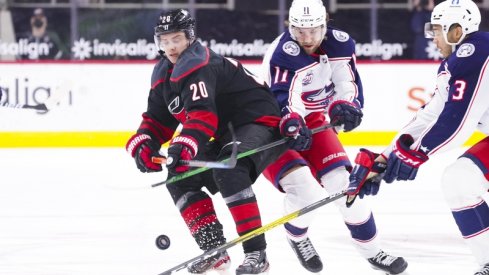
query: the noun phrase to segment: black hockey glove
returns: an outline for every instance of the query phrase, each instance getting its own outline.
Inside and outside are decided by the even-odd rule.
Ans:
[[[341,100],[333,102],[329,108],[328,113],[330,117],[332,126],[339,126],[343,125],[344,132],[349,132],[359,126],[362,121],[363,114],[360,108],[354,103],[347,101]]]
[[[288,146],[292,149],[298,151],[302,151],[307,150],[310,148],[312,141],[312,133],[310,129],[306,125],[303,118],[296,112],[292,112],[287,114],[283,116],[279,124],[280,132],[282,136],[289,138],[287,142]]]
[[[126,149],[129,154],[135,159],[136,164],[138,168],[141,172],[155,172],[162,171],[162,167],[161,164],[153,163],[152,161],[152,157],[163,157],[159,152],[161,145],[151,139],[149,135],[137,133],[131,137],[128,141],[126,145]]]

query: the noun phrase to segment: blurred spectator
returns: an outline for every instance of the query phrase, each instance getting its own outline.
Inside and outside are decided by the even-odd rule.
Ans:
[[[47,60],[51,59],[55,60],[64,58],[67,54],[67,50],[61,41],[57,33],[47,30],[48,24],[48,20],[42,8],[36,8],[33,13],[30,20],[31,32],[27,34],[19,40],[19,44],[23,44],[27,46],[29,50],[19,56],[20,59],[35,60]]]
[[[414,7],[411,19],[411,29],[414,35],[413,48],[413,59],[430,59],[428,55],[427,49],[430,39],[424,38],[424,26],[426,22],[430,22],[431,12],[434,7],[434,0],[413,0],[413,7]]]

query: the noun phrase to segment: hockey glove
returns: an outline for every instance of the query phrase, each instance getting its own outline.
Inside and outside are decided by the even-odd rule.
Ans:
[[[280,132],[282,136],[289,138],[287,142],[289,148],[298,151],[302,151],[307,150],[310,148],[312,141],[312,133],[310,129],[306,125],[303,118],[296,112],[292,112],[287,114],[283,116],[279,124]]]
[[[173,174],[185,172],[189,170],[189,166],[185,165],[184,162],[193,159],[197,153],[198,149],[197,141],[193,138],[189,136],[183,136],[181,135],[174,138],[171,143],[168,149],[168,156],[167,160],[166,165],[168,169],[169,173]]]
[[[155,172],[162,171],[162,168],[160,164],[153,163],[151,160],[152,157],[163,157],[159,152],[161,145],[151,139],[149,135],[137,133],[131,137],[128,141],[126,145],[126,149],[129,154],[134,158],[138,169],[142,172]]]
[[[428,156],[422,152],[415,150],[410,149],[410,146],[415,142],[412,136],[408,134],[404,134],[399,137],[394,146],[393,150],[390,154],[387,163],[387,168],[383,179],[388,183],[391,183],[395,180],[411,180],[415,179],[418,170],[421,165],[428,160]]]
[[[368,150],[361,148],[355,159],[356,164],[351,173],[349,179],[350,182],[346,193],[348,196],[346,206],[350,207],[353,203],[357,195],[361,199],[366,195],[370,195],[374,196],[378,193],[383,174],[386,168],[386,164],[381,162],[376,162],[375,160],[379,155]],[[368,177],[371,172],[376,174],[372,177]]]
[[[339,126],[343,125],[344,132],[349,132],[359,126],[362,121],[363,114],[360,108],[354,103],[346,101],[340,100],[332,103],[332,104],[329,108],[328,114],[329,114],[331,120],[331,124],[335,126]]]

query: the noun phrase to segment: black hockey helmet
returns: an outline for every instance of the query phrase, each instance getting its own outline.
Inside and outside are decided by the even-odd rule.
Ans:
[[[183,9],[178,9],[170,11],[161,13],[155,28],[155,36],[170,33],[181,31],[185,33],[186,36],[192,43],[195,38],[195,21],[187,10]]]
[[[189,44],[192,44],[195,40],[195,20],[191,16],[187,10],[183,9],[178,9],[170,11],[161,13],[154,29],[154,37],[155,43],[158,49],[159,54],[164,57],[165,55],[163,48],[160,44],[160,35],[181,31],[185,33],[186,38],[190,41]]]

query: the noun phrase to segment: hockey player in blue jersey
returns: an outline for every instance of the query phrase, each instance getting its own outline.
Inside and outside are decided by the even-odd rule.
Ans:
[[[338,125],[338,130],[351,131],[360,124],[362,117],[363,94],[361,80],[356,68],[354,41],[347,33],[327,26],[327,12],[321,0],[294,0],[289,12],[289,28],[272,43],[263,60],[263,73],[280,105],[282,118],[280,124],[280,129],[283,136],[292,137],[289,141],[290,149],[264,171],[265,177],[271,181],[278,190],[285,193],[285,213],[293,212],[323,198],[326,194],[321,185],[329,193],[336,193],[345,189],[348,184],[349,170],[351,166],[349,159],[337,136],[337,132],[331,128],[312,135],[310,129],[328,124],[328,115],[332,124]],[[401,273],[407,268],[407,262],[401,257],[396,257],[381,250],[374,217],[367,203],[363,201],[351,208],[346,208],[344,200],[337,202],[355,246],[363,257],[375,268],[393,274]],[[314,216],[309,214],[293,220],[285,224],[287,239],[303,266],[311,272],[321,272],[323,265],[307,234],[308,228]]]
[[[377,194],[382,176],[370,178],[371,167],[379,163],[388,163],[383,178],[388,184],[398,180],[414,180],[420,166],[434,154],[461,146],[476,129],[488,135],[489,128],[489,33],[478,31],[481,20],[481,14],[476,4],[470,0],[449,0],[436,5],[431,16],[431,22],[427,24],[426,33],[439,48],[444,58],[438,70],[436,88],[432,100],[417,113],[415,118],[401,130],[388,148],[380,156],[363,148],[357,156],[357,164],[352,173],[348,190],[350,202],[357,195],[373,195]],[[489,275],[489,207],[483,197],[489,189],[489,137],[486,137],[470,148],[444,170],[442,177],[442,190],[463,238],[466,242],[481,267],[474,275]],[[362,200],[355,200],[354,204]]]

